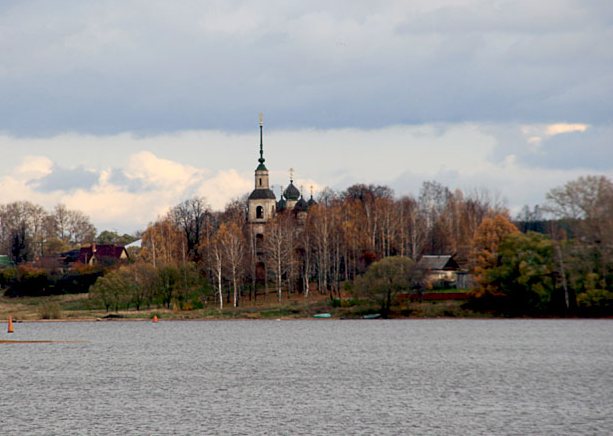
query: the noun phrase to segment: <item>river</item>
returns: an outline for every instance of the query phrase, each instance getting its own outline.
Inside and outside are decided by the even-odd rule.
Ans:
[[[37,323],[16,324],[14,334],[0,333],[0,339],[70,341],[59,343],[0,344],[0,434],[58,435],[77,434],[200,435],[312,434],[316,435],[357,434],[397,435],[402,434],[533,434],[578,435],[609,434],[613,432],[613,320],[465,320],[443,319],[439,320],[389,320],[212,321]]]

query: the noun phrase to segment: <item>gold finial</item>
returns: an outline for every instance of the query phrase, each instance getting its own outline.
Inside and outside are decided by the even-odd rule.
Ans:
[[[262,126],[263,126],[263,114],[261,111],[259,114],[259,125]]]
[[[292,168],[289,169],[290,177],[290,181],[293,182],[294,174],[294,169]]]

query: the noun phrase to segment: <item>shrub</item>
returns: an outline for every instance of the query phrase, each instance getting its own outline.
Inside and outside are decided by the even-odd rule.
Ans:
[[[49,294],[49,288],[52,287],[52,283],[45,270],[26,265],[23,265],[18,267],[16,278],[9,284],[9,288],[5,295],[12,297],[25,296],[41,296]]]
[[[330,303],[331,307],[336,308],[341,307],[341,299],[332,297]]]
[[[589,316],[608,316],[613,314],[613,292],[602,289],[592,289],[578,295],[577,298],[577,303],[582,314]]]
[[[60,319],[62,316],[62,312],[60,306],[57,302],[50,302],[48,301],[41,304],[38,311],[41,319]]]

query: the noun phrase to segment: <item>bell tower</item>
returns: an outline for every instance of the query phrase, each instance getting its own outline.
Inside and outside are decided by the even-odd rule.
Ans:
[[[260,137],[259,164],[255,171],[255,186],[248,200],[248,221],[252,226],[255,233],[263,236],[265,224],[274,217],[276,210],[276,196],[270,188],[269,181],[269,171],[265,165],[265,161],[263,149],[263,116],[260,112],[259,119]]]

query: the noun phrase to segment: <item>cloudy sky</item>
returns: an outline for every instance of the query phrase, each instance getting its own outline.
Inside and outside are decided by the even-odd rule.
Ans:
[[[76,0],[1,0],[0,11],[0,204],[24,199],[50,208],[60,202],[88,214],[99,230],[136,231],[185,198],[202,194],[216,210],[251,190],[258,153],[258,112],[265,113],[265,152],[275,190],[288,183],[289,167],[294,168],[298,186],[341,189],[357,182],[387,184],[399,195],[417,195],[423,181],[432,180],[467,191],[486,188],[505,199],[511,210],[543,202],[546,191],[584,174],[613,175],[613,3],[609,0],[478,0],[331,1]]]

